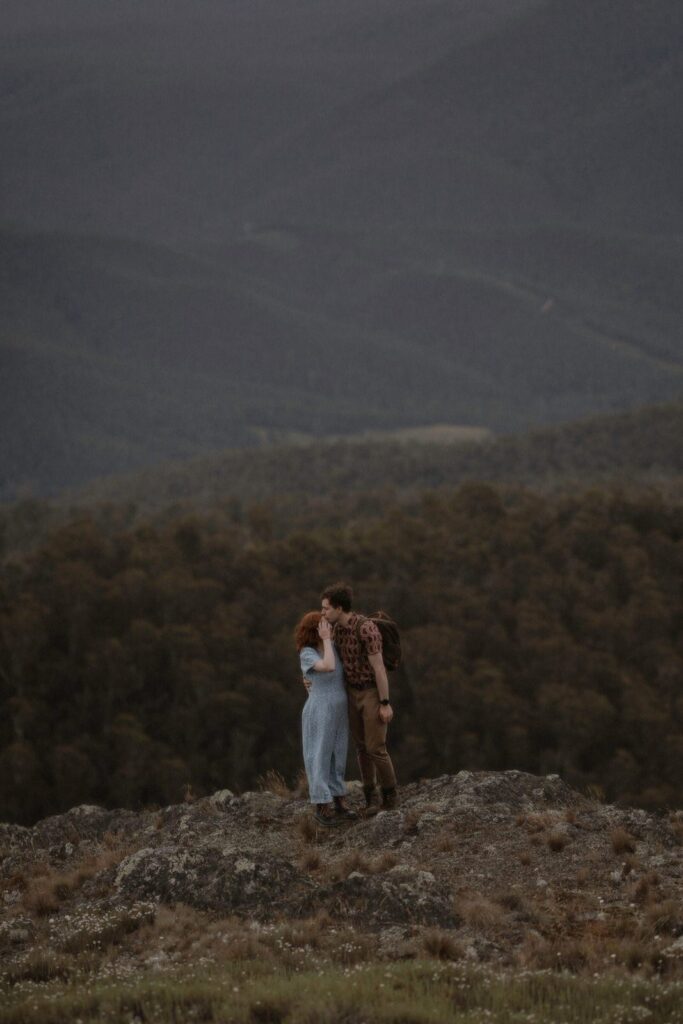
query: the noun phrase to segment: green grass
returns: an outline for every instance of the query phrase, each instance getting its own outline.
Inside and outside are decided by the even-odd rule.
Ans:
[[[683,1010],[683,984],[659,979],[636,978],[617,973],[589,978],[549,972],[497,973],[476,968],[426,961],[399,964],[309,969],[297,973],[270,966],[235,962],[221,969],[199,965],[199,973],[146,976],[139,980],[111,979],[66,984],[59,980],[0,989],[0,1023],[5,1024],[76,1024],[88,1021],[127,1024],[137,1021],[154,1022],[216,1021],[225,1024],[392,1024],[427,1024],[431,1022],[456,1022],[460,1024],[603,1024],[676,1024]]]

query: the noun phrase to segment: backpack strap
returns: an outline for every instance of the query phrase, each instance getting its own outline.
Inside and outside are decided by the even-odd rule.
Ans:
[[[358,621],[356,625],[356,636],[358,640],[360,645],[367,657],[367,652],[365,643],[361,635],[361,629],[364,623],[368,621],[368,617],[364,616],[359,613],[358,616]]]

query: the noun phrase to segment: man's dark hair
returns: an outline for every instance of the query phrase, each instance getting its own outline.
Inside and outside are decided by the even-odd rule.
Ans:
[[[327,587],[323,592],[321,596],[321,600],[327,599],[333,608],[341,608],[343,612],[347,613],[351,610],[353,597],[353,592],[351,586],[342,582],[337,582]]]

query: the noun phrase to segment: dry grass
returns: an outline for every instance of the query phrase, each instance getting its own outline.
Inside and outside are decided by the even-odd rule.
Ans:
[[[519,892],[509,891],[497,897],[497,901],[502,908],[520,914],[528,915],[528,906],[527,902]]]
[[[456,897],[454,901],[454,909],[457,916],[469,926],[486,930],[498,927],[504,922],[506,915],[500,904],[479,893],[466,893]]]
[[[12,890],[21,892],[25,891],[28,885],[28,875],[26,871],[22,870],[18,870],[8,877],[4,883],[3,888],[8,891]]]
[[[516,819],[516,824],[520,827],[525,828],[528,832],[533,834],[541,832],[547,829],[551,824],[551,818],[546,814],[519,814]]]
[[[455,848],[455,843],[453,837],[446,833],[441,833],[436,839],[434,843],[434,850],[438,853],[451,853]]]
[[[160,905],[153,920],[142,925],[129,940],[131,948],[143,954],[150,950],[159,951],[168,957],[187,960],[203,957],[215,962],[270,959],[271,954],[259,935],[252,932],[237,917],[214,920],[207,914],[185,905],[178,904],[172,907]]]
[[[319,870],[322,865],[322,859],[320,854],[317,849],[312,849],[304,852],[300,860],[300,865],[303,870],[311,872]]]
[[[422,938],[423,947],[430,957],[444,961],[458,961],[463,959],[465,955],[464,946],[448,931],[437,928],[431,928],[424,932]]]
[[[556,831],[549,834],[546,841],[549,849],[554,853],[561,852],[570,842],[569,837],[564,833]]]
[[[650,872],[638,879],[631,889],[629,894],[632,901],[640,904],[644,904],[656,901],[658,897],[656,891],[660,884],[661,879],[656,872]]]
[[[388,852],[373,859],[357,850],[353,850],[340,859],[331,863],[328,868],[327,875],[331,881],[340,881],[349,877],[352,873],[357,872],[365,875],[378,874],[391,870],[398,863],[398,859],[395,854]]]
[[[29,883],[23,895],[22,902],[23,908],[30,914],[40,918],[50,916],[59,911],[61,900],[55,891],[56,884],[53,878],[47,877],[37,879]]]
[[[390,852],[386,852],[371,862],[371,873],[375,874],[382,873],[389,871],[399,863],[399,857],[395,854]]]
[[[659,974],[669,969],[658,947],[638,934],[633,922],[624,917],[610,922],[595,922],[583,935],[571,936],[556,934],[544,936],[536,932],[527,936],[519,952],[518,958],[521,966],[534,970],[562,970],[577,973],[595,974],[606,969],[621,968],[630,972],[643,971],[650,974]]]
[[[36,950],[25,960],[9,967],[5,974],[6,981],[11,986],[24,982],[32,982],[42,984],[56,980],[67,980],[74,972],[73,961],[69,958],[41,950]]]
[[[309,788],[308,779],[304,770],[300,768],[295,778],[293,786],[293,796],[297,799],[309,800]]]
[[[326,933],[332,926],[332,917],[324,910],[312,917],[293,922],[287,922],[280,928],[279,935],[283,941],[296,948],[320,948]]]
[[[340,928],[325,910],[309,918],[282,921],[265,925],[248,924],[236,917],[213,919],[210,915],[182,905],[159,907],[154,921],[142,926],[128,941],[130,948],[142,956],[151,950],[161,951],[168,958],[182,962],[194,962],[200,959],[218,964],[239,961],[279,964],[284,968],[299,969],[304,955],[311,952],[333,963],[352,964],[369,961],[376,955],[377,939],[349,926]]]
[[[624,828],[616,828],[611,833],[611,846],[613,851],[616,855],[631,854],[635,853],[636,841]]]
[[[69,870],[57,870],[44,863],[37,863],[30,872],[23,872],[16,876],[17,887],[21,892],[21,905],[26,912],[37,917],[48,917],[58,912],[62,904],[73,898],[84,884],[117,865],[133,848],[121,846],[106,848],[98,853],[86,856]]]
[[[655,933],[662,934],[674,935],[683,933],[683,906],[673,899],[653,903],[646,911],[646,921]]]
[[[293,797],[294,793],[287,784],[283,776],[276,770],[270,769],[257,779],[257,784],[260,790],[272,793],[277,796],[283,799],[289,799]]]
[[[298,816],[296,823],[296,829],[304,843],[310,844],[316,841],[318,837],[318,829],[312,816],[307,813]]]
[[[403,820],[403,831],[408,834],[413,834],[417,832],[419,823],[422,815],[422,809],[413,808],[405,813]]]
[[[622,869],[624,877],[626,877],[640,868],[640,864],[637,858],[632,855],[628,854],[623,861]]]
[[[150,908],[142,912],[134,907],[105,915],[95,928],[89,927],[80,928],[70,934],[57,945],[60,951],[76,955],[96,949],[104,949],[122,945],[127,937],[137,931],[144,925],[154,920],[157,911]]]

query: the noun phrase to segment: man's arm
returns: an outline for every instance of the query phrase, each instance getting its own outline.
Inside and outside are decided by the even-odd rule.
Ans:
[[[389,686],[388,679],[381,652],[374,654],[368,654],[368,660],[374,672],[380,701],[385,699],[389,700]],[[380,705],[378,713],[380,720],[387,725],[393,718],[393,710],[390,705],[384,706]]]

